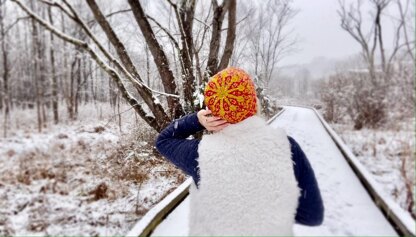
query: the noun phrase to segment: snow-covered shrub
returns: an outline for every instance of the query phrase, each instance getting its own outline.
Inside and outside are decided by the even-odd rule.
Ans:
[[[267,119],[271,118],[273,116],[277,113],[278,109],[278,107],[276,103],[276,99],[275,99],[271,96],[265,93],[265,90],[259,87],[255,90],[257,91],[257,96],[260,101],[260,107],[261,105],[260,111],[261,109],[261,114]]]
[[[336,123],[350,119],[347,114],[347,104],[349,103],[348,98],[352,96],[352,89],[350,83],[341,75],[335,75],[330,77],[326,80],[322,81],[320,85],[321,95],[321,101],[325,104],[324,109],[323,116],[327,121]]]
[[[387,109],[386,98],[385,98],[387,87],[380,84],[374,85],[369,77],[368,73],[359,71],[350,71],[346,72],[339,72],[322,82],[321,87],[321,97],[322,101],[325,105],[325,110],[324,115],[327,120],[331,122],[347,122],[351,121],[354,125],[354,129],[371,128],[377,128],[382,126],[386,123]]]
[[[324,116],[328,121],[336,123],[353,123],[355,129],[384,127],[399,120],[414,116],[414,97],[415,93],[414,80],[414,65],[406,62],[396,62],[388,74],[378,70],[371,79],[367,69],[355,70],[348,70],[336,73],[321,81],[320,88],[321,99],[325,106]]]

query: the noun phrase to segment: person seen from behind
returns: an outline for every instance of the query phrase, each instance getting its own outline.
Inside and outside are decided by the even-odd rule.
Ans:
[[[258,115],[259,108],[254,84],[249,75],[242,69],[230,67],[211,77],[204,91],[204,102],[208,108],[185,116],[174,121],[161,132],[156,141],[157,150],[176,166],[192,177],[194,182],[190,189],[189,236],[245,236],[249,235],[264,236],[293,236],[293,223],[311,226],[321,225],[324,217],[324,207],[317,181],[310,163],[299,145],[292,137],[287,136],[283,129],[270,127],[265,120]],[[213,133],[203,135],[201,140],[189,137],[203,130]]]

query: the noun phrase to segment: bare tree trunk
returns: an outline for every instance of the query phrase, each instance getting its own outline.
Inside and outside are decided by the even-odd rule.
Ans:
[[[33,64],[34,71],[33,75],[34,77],[35,95],[36,103],[37,119],[38,131],[41,132],[42,130],[43,120],[42,122],[41,105],[40,91],[39,84],[40,70],[39,59],[40,55],[39,54],[39,38],[38,31],[35,19],[32,19],[31,23],[32,25],[32,54],[33,54],[32,58],[34,58],[34,66]],[[32,9],[36,9],[32,0],[30,2]]]
[[[61,103],[65,103],[67,101],[68,95],[67,89],[68,87],[66,86],[68,82],[69,77],[68,68],[69,68],[68,64],[67,43],[66,41],[63,41],[62,54],[61,68],[62,72],[60,76],[59,82],[59,86],[61,95]],[[66,29],[65,20],[63,12],[62,11],[60,15],[61,19],[61,25],[60,25],[62,33],[66,33]]]
[[[3,100],[4,94],[4,90],[3,81],[0,80],[0,112],[2,112],[3,108],[4,98]]]
[[[195,1],[193,0],[191,1],[182,1],[179,6],[173,3],[174,10],[176,14],[179,27],[181,35],[181,46],[179,58],[181,60],[180,64],[182,69],[182,74],[184,77],[184,84],[183,86],[185,102],[185,109],[192,112],[200,108],[195,108],[194,102],[195,80],[193,61],[194,50],[193,35],[192,35],[194,15],[195,11]]]
[[[139,1],[133,0],[128,0],[133,12],[136,21],[140,28],[151,53],[158,70],[165,92],[177,95],[178,93],[176,86],[174,75],[170,69],[169,62],[166,55],[161,46],[158,42],[154,33],[150,25]],[[183,109],[178,99],[180,98],[168,97],[168,103],[169,105],[171,118],[176,118],[180,116],[184,113]],[[89,2],[93,2],[93,0],[86,0]]]
[[[91,92],[91,96],[94,103],[96,106],[96,103],[97,97],[95,88],[96,84],[95,80],[97,76],[97,70],[93,69],[92,63],[90,60],[89,65],[89,70],[91,73],[91,82],[90,86]]]
[[[119,130],[121,134],[122,132],[122,121],[120,107],[120,99],[117,95],[117,108],[118,120]]]
[[[0,82],[0,112],[2,112],[3,108],[4,98],[3,100],[4,94],[4,87],[3,85],[4,83],[1,79]],[[4,53],[4,52],[5,51],[1,52]]]
[[[83,20],[72,6],[68,0],[56,1],[42,1],[42,3],[59,8],[62,13],[67,15],[74,23],[82,29],[86,37],[77,38],[58,30],[25,6],[21,0],[10,0],[15,3],[34,20],[58,37],[90,55],[96,62],[112,79],[123,97],[150,126],[159,131],[173,119],[183,114],[183,108],[180,102],[180,96],[177,89],[177,83],[169,65],[167,53],[159,42],[148,20],[149,16],[145,14],[139,1],[133,0],[128,1],[138,26],[142,33],[151,53],[160,78],[156,85],[158,87],[162,86],[163,91],[156,91],[143,82],[125,47],[116,34],[105,16],[99,8],[95,0],[86,0],[96,21],[100,25],[108,40],[114,48],[117,55],[117,58],[107,50],[91,29]],[[185,71],[187,85],[184,92],[186,95],[185,102],[192,105],[195,82],[194,64],[193,60],[194,54],[194,42],[192,31],[194,8],[195,1],[179,1],[175,4],[168,0],[171,5],[177,5],[177,25],[180,31],[182,51],[179,51],[178,62],[184,65],[183,73]],[[123,81],[127,79],[143,100],[143,103],[132,96]],[[168,103],[168,113],[159,101],[158,95],[164,95]],[[223,9],[221,23],[228,9],[229,0],[219,6]],[[223,56],[224,65],[228,63],[229,47],[227,46]],[[230,34],[225,43],[232,45],[234,39]],[[216,29],[216,34],[221,36],[221,26]],[[142,104],[147,104],[150,112],[146,112]],[[233,27],[227,30],[227,34],[233,31]],[[215,55],[218,57],[219,44]],[[216,58],[216,68],[220,61]],[[229,20],[232,24],[232,13]],[[212,20],[218,23],[218,18]],[[170,36],[170,40],[176,40]],[[180,49],[178,43],[176,49]]]
[[[383,41],[382,29],[381,20],[381,16],[382,6],[377,6],[377,9],[375,21],[375,26],[377,30],[378,31],[376,31],[379,44],[379,48],[380,52],[381,61],[383,72],[387,74],[389,72],[386,72],[386,59],[384,46]]]
[[[220,46],[221,38],[221,33],[224,17],[228,9],[228,5],[231,1],[225,1],[219,6],[217,0],[212,0],[212,4],[214,11],[214,15],[212,25],[212,31],[210,43],[210,50],[208,55],[208,59],[206,73],[208,77],[218,72],[218,62],[219,64],[218,55]]]
[[[38,54],[40,62],[40,85],[39,89],[40,93],[40,102],[42,113],[42,122],[44,127],[48,126],[47,125],[48,119],[46,111],[47,103],[45,100],[46,89],[47,87],[46,83],[47,83],[46,79],[47,73],[47,67],[46,46],[46,36],[47,35],[42,32],[42,34],[37,36],[39,37],[38,46],[39,53]],[[45,8],[41,8],[41,13],[43,18],[46,18],[46,15]],[[40,34],[41,32],[38,27],[39,33]]]
[[[94,0],[89,0],[88,3],[94,15],[110,41],[115,48],[117,53],[124,65],[124,67],[108,53],[96,39],[87,26],[80,20],[75,11],[71,11],[76,17],[76,22],[81,25],[90,37],[110,61],[114,62],[115,66],[132,82],[138,92],[155,116],[155,118],[147,114],[136,100],[128,92],[118,75],[112,68],[107,67],[104,62],[98,59],[98,55],[87,45],[83,42],[76,39],[71,39],[66,36],[60,35],[65,39],[70,42],[77,45],[81,45],[85,48],[88,48],[88,51],[102,68],[108,73],[111,71],[111,78],[115,81],[123,96],[133,107],[136,111],[147,123],[158,131],[169,123],[170,119],[161,105],[153,95],[151,89],[140,84],[143,82],[132,62],[125,48],[96,4]],[[169,96],[167,101],[173,101],[176,103],[171,103],[169,108],[172,104],[179,107],[174,110],[182,113],[182,109],[179,103],[179,97],[175,96],[176,97]],[[12,0],[18,3],[23,9],[24,7],[20,1]],[[177,87],[176,86],[174,81],[170,81],[171,86]],[[71,7],[69,3],[65,0],[66,6]],[[165,92],[172,95],[174,93],[168,92],[165,88]],[[36,17],[33,14],[32,17]]]
[[[74,95],[74,116],[75,120],[77,119],[78,115],[79,100],[80,94],[80,88],[82,87],[81,78],[82,75],[81,70],[81,66],[82,62],[81,58],[77,58],[77,62],[76,79],[76,87]]]
[[[146,62],[146,73],[147,85],[150,86],[151,86],[150,83],[150,65],[149,50],[147,43],[145,48]]]
[[[225,69],[228,65],[234,50],[234,44],[236,36],[236,0],[229,0],[228,19],[227,37],[226,39],[224,51],[223,55],[220,62],[218,70],[220,70]]]
[[[26,78],[25,79],[21,84],[19,89],[24,93],[28,93],[28,97],[27,99],[23,99],[22,107],[20,108],[25,109],[30,109],[27,107],[34,105],[32,104],[35,100],[33,81],[34,68],[32,62],[29,63],[25,63],[27,64],[23,67],[22,74],[22,78]],[[27,58],[33,58],[34,55],[32,51],[33,46],[31,41],[32,29],[31,21],[29,19],[28,24],[23,25],[24,41],[24,49],[25,51],[24,56]],[[26,85],[25,87],[25,83],[27,83]]]
[[[9,69],[10,71],[9,65],[8,52],[6,46],[6,34],[4,26],[5,7],[2,7],[2,9],[0,9],[0,36],[2,53],[3,69],[3,93],[0,90],[0,94],[4,93],[4,96],[3,101],[0,101],[1,106],[4,102],[4,126],[3,130],[4,132],[3,136],[7,138],[7,130],[9,122],[10,113],[9,108],[10,103],[9,98],[10,100],[9,93]],[[0,1],[0,6],[5,3],[1,1]]]
[[[88,60],[87,62],[85,57],[84,57],[82,70],[83,74],[83,81],[84,79],[83,85],[84,83],[83,95],[84,99],[83,97],[84,104],[88,104],[90,100],[89,90],[89,86],[92,80],[92,73],[93,72],[86,70],[90,68],[88,66],[87,68]]]
[[[111,79],[110,77],[108,82],[109,86],[109,99],[111,107],[112,108],[115,110],[116,107],[117,97],[116,89],[114,83]]]
[[[415,46],[414,38],[412,43],[411,39],[412,40],[411,38],[409,39],[407,22],[410,22],[407,18],[409,7],[410,2],[414,5],[410,7],[414,9],[415,9],[415,3],[414,1],[406,0],[404,8],[403,7],[401,1],[396,1],[399,10],[401,23],[403,26],[403,32],[405,43],[404,41],[407,52],[407,55],[410,57],[413,62],[414,66],[416,64],[414,52]],[[414,25],[413,23],[409,24],[414,37]],[[413,20],[414,16],[412,16],[411,20]]]
[[[110,105],[113,110],[114,114],[115,114],[117,99],[116,87],[117,85],[112,81],[110,77],[108,79],[108,99],[110,103]],[[111,52],[111,44],[112,43],[108,42],[108,51]],[[111,66],[112,66],[111,62],[107,63]]]
[[[77,58],[76,56],[74,60],[71,64],[70,77],[69,90],[69,94],[67,98],[67,109],[70,120],[75,120],[75,94],[74,90],[75,84],[76,72]]]
[[[2,50],[3,58],[4,61],[5,46],[3,48],[3,41],[5,45],[5,43],[6,39],[5,40],[3,17],[1,10],[0,13],[0,40],[2,44],[1,46]],[[3,108],[4,98],[3,100],[4,94],[4,88],[3,83],[4,85],[4,81],[0,80],[0,112],[2,112]],[[0,7],[2,3],[1,0],[0,1]],[[3,64],[4,70],[6,70],[4,66]],[[4,62],[3,63],[4,65]]]
[[[54,36],[50,31],[50,41],[51,45],[50,50],[51,70],[52,76],[51,74],[52,82],[52,97],[51,97],[53,113],[54,121],[55,125],[59,123],[58,101],[58,89],[56,72],[55,63],[54,41]],[[52,10],[50,5],[48,8],[48,14],[49,20],[52,26],[54,24],[52,16]]]
[[[75,94],[75,112],[76,118],[78,118],[79,108],[79,106],[82,102],[83,96],[82,89],[87,85],[88,73],[87,74],[85,64],[86,64],[85,60],[85,57],[80,57],[82,58],[78,58],[77,77],[77,84]]]

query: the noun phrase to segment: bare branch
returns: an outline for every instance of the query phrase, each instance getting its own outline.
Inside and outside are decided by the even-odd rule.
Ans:
[[[170,97],[179,98],[178,95],[171,94],[163,92],[157,91],[151,88],[144,84],[140,77],[135,78],[134,74],[132,74],[117,60],[112,56],[98,40],[96,36],[92,32],[91,30],[79,16],[72,6],[67,0],[63,0],[64,4],[69,8],[74,17],[73,18],[75,22],[79,24],[98,47],[103,54],[113,63],[117,66],[119,70],[123,72],[126,76],[133,84],[137,88],[143,88],[157,94],[159,94]],[[149,92],[144,92],[138,91],[142,96],[146,97],[150,96]],[[61,6],[59,7],[60,4],[56,3],[60,9],[65,9]],[[70,12],[65,12],[68,13]]]
[[[177,5],[170,0],[166,0],[173,8],[177,8]]]
[[[105,15],[106,19],[107,18],[120,14],[124,13],[131,12],[131,9],[125,9],[123,10],[119,10]],[[96,21],[97,20],[93,19],[89,21],[88,20],[88,25],[90,26],[94,24]]]
[[[90,45],[83,41],[77,39],[61,32],[40,17],[34,13],[28,8],[19,0],[10,0],[14,2],[33,19],[37,22],[55,35],[63,40],[81,48],[87,51],[90,55],[97,63],[104,70],[108,73],[117,84],[121,90],[122,95],[142,118],[150,125],[156,129],[160,131],[161,127],[157,122],[155,118],[148,115],[143,109],[136,99],[128,92],[123,83],[120,76],[115,69],[111,67],[92,49]]]
[[[130,9],[123,9],[125,10],[121,10],[110,13],[104,16],[106,16],[106,18],[108,18],[118,14],[130,12],[133,10]]]
[[[76,21],[76,19],[74,15],[73,15],[66,9],[60,4],[55,1],[52,2],[47,0],[38,0],[41,1],[43,3],[53,7],[57,7],[58,8],[63,12],[70,18],[75,21]]]
[[[208,25],[206,22],[205,20],[205,22],[195,17],[193,18],[198,22],[202,24],[207,28],[208,28],[212,25]]]
[[[413,44],[413,49],[414,47],[414,42],[412,43],[411,42],[409,39],[408,32],[407,33],[406,18],[405,20],[409,7],[409,0],[406,1],[406,5],[404,9],[403,8],[403,7],[400,0],[397,0],[396,2],[399,10],[400,16],[400,24],[402,27],[405,40],[405,42],[408,54],[410,56],[414,63],[415,63],[415,59],[414,52],[411,45],[412,44]]]
[[[338,12],[341,19],[341,27],[355,39],[361,46],[363,55],[368,64],[372,82],[375,83],[376,76],[375,75],[375,50],[377,46],[377,39],[379,30],[375,25],[375,29],[373,33],[373,42],[371,46],[369,45],[368,41],[364,36],[362,29],[361,3],[361,0],[357,0],[357,4],[356,8],[352,3],[349,10],[346,9],[345,1],[338,0],[341,8]],[[378,13],[381,14],[381,12]]]
[[[227,37],[226,39],[224,52],[219,65],[218,70],[221,70],[227,67],[229,63],[229,61],[233,52],[235,39],[236,35],[236,0],[229,0],[228,23]]]
[[[201,21],[196,18],[193,18],[202,24],[204,25],[203,31],[200,44],[199,46],[194,46],[194,51],[196,55],[199,53],[203,46],[204,40],[205,40],[205,36],[207,32],[210,27],[210,25],[206,24],[211,13],[211,9],[210,7],[207,15],[205,19],[205,21]],[[194,44],[197,45],[197,42]]]
[[[212,6],[214,10],[212,29],[211,39],[210,44],[210,50],[208,55],[208,59],[206,72],[208,76],[215,74],[218,70],[218,56],[221,39],[221,31],[224,18],[225,15],[228,10],[228,7],[231,1],[224,1],[220,6],[216,0],[212,0]]]
[[[57,29],[50,25],[50,24],[34,13],[19,0],[12,0],[10,1],[14,2],[33,19],[35,20],[44,27],[49,30],[60,38],[68,42],[83,48],[87,46],[84,46],[89,44],[86,44],[86,43],[75,38],[63,33]]]
[[[25,17],[20,17],[16,18],[16,20],[6,28],[5,27],[4,34],[6,35],[10,29],[11,30],[20,20],[24,20],[29,19],[31,18],[27,16]],[[0,39],[0,41],[2,40],[4,39]]]
[[[168,30],[164,27],[157,21],[152,17],[148,15],[146,15],[148,19],[155,23],[169,38],[175,46],[176,49],[179,50],[180,50],[180,48],[178,42],[176,40]]]
[[[96,0],[87,0],[87,2],[94,16],[108,38],[114,47],[122,62],[133,75],[137,80],[142,81],[133,63],[124,46],[102,13],[95,1]],[[68,0],[64,0],[67,6],[69,5],[67,1]]]
[[[136,0],[128,0],[129,4],[131,7],[136,21],[142,32],[146,42],[153,57],[154,62],[156,65],[164,87],[165,92],[172,94],[178,94],[174,76],[169,66],[169,62],[166,55],[161,46],[157,40],[153,31],[145,14],[140,2]],[[171,110],[170,113],[172,117],[176,118],[183,115],[183,109],[178,99],[168,98],[168,103]],[[91,1],[93,0],[86,0]]]

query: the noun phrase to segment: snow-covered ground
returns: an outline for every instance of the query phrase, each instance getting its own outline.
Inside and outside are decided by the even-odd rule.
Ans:
[[[302,108],[290,107],[286,107],[286,110],[270,126],[284,128],[290,136],[294,137],[300,145],[306,154],[315,172],[324,202],[325,210],[325,218],[323,224],[317,227],[309,227],[301,225],[295,225],[294,230],[296,235],[303,236],[335,236],[339,235],[346,236],[396,236],[397,234],[372,200],[322,125],[312,110]],[[188,197],[177,209],[168,216],[166,220],[159,225],[152,236],[183,235],[187,235],[187,221],[189,209],[189,202]]]
[[[391,198],[397,202],[404,210],[408,211],[411,207],[415,186],[415,173],[414,168],[415,162],[414,158],[415,144],[414,121],[409,121],[398,123],[396,129],[378,129],[380,130],[371,129],[353,130],[350,126],[337,124],[331,125],[337,132],[351,149],[354,154],[359,160],[370,172],[375,180],[383,187],[385,192],[389,194]],[[413,213],[416,213],[415,207],[413,204]]]
[[[153,145],[155,133],[140,120],[136,120],[133,112],[129,111],[122,114],[121,130],[119,126],[118,116],[114,117],[109,106],[104,106],[100,109],[80,107],[80,120],[57,125],[49,125],[42,133],[36,132],[36,123],[23,111],[16,115],[13,127],[9,129],[7,138],[0,138],[0,236],[7,235],[121,235],[126,233],[143,214],[183,181],[184,176],[155,152]]]

